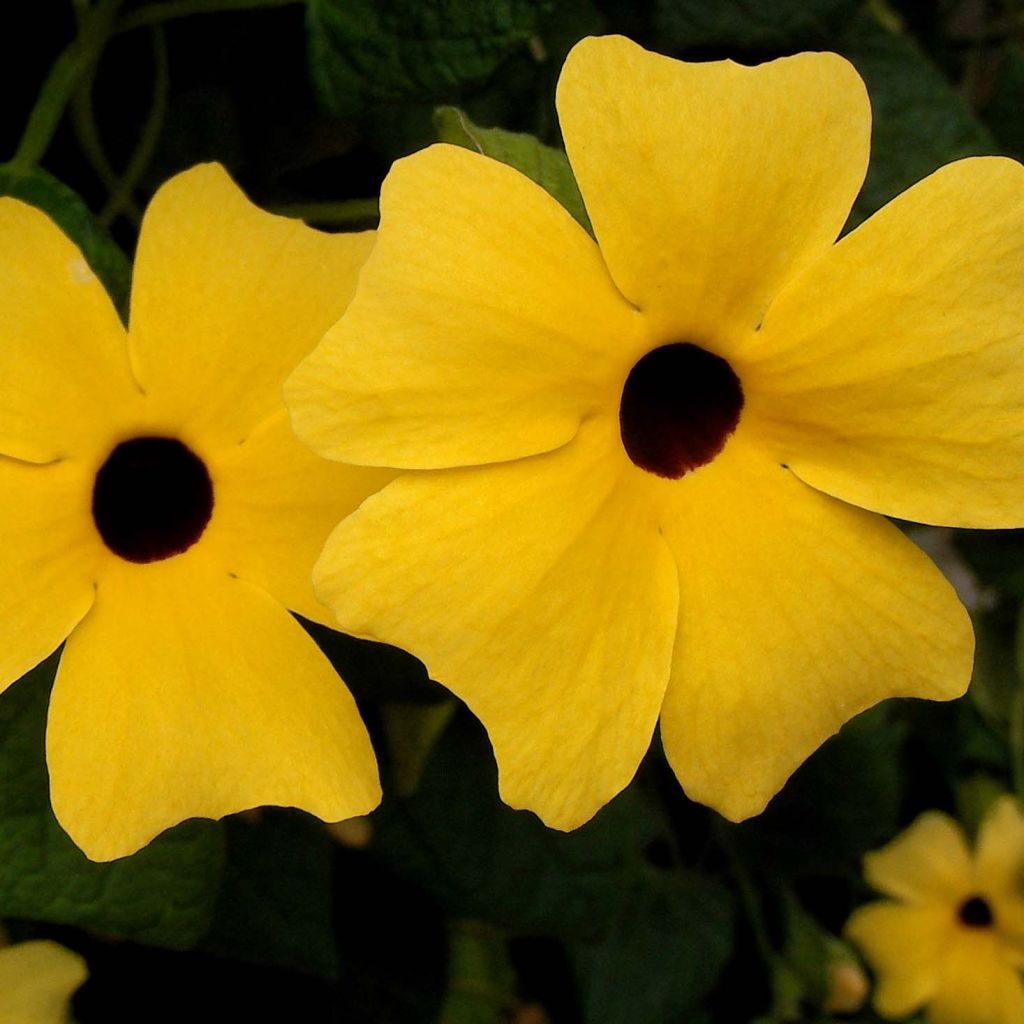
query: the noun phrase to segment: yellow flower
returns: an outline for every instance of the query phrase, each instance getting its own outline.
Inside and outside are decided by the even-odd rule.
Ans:
[[[1024,967],[1024,816],[1015,800],[1004,796],[993,805],[982,825],[973,858],[958,825],[943,813],[927,812],[891,844],[865,858],[865,876],[873,887],[891,898],[857,909],[847,926],[847,936],[861,948],[878,977],[873,1003],[884,1018],[903,1018],[926,1006],[931,1024],[1020,1024],[1024,1019],[1024,987],[1018,969]]]
[[[297,805],[331,821],[367,812],[380,800],[375,758],[354,702],[324,656],[286,609],[323,622],[329,616],[312,593],[309,570],[332,525],[390,477],[384,473],[339,466],[312,456],[291,435],[280,391],[285,376],[347,306],[373,235],[330,236],[256,210],[217,166],[202,166],[176,177],[159,191],[146,214],[138,247],[128,333],[76,248],[40,212],[15,200],[0,200],[0,530],[0,687],[8,685],[66,641],[52,694],[47,732],[47,756],[55,815],[77,844],[94,860],[129,855],[166,827],[192,816],[216,817],[261,803]]]
[[[362,505],[331,537],[314,573],[318,592],[348,631],[405,646],[484,721],[496,751],[503,799],[564,830],[579,825],[631,780],[660,716],[664,750],[687,793],[737,820],[759,812],[801,761],[851,716],[893,694],[950,699],[966,689],[974,644],[967,614],[933,564],[878,512],[931,523],[1008,527],[1024,520],[1024,167],[1003,158],[963,160],[936,173],[835,245],[867,168],[870,127],[868,96],[852,66],[834,54],[803,54],[752,68],[725,62],[682,64],[614,37],[583,40],[566,59],[557,94],[563,137],[596,234],[596,244],[548,194],[511,168],[462,149],[438,145],[396,164],[383,187],[381,230],[349,311],[285,386],[296,432],[319,452],[339,460],[411,470]]]
[[[0,1020],[5,1024],[64,1024],[68,1019],[68,1008],[71,997],[87,978],[86,966],[80,956],[53,942],[40,940],[27,942],[0,949]]]

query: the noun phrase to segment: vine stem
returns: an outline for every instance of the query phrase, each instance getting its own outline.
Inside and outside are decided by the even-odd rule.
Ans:
[[[1008,713],[1008,743],[1010,751],[1012,785],[1015,793],[1019,800],[1024,801],[1024,690],[1019,685],[1011,700]]]
[[[153,26],[150,30],[153,36],[154,74],[152,99],[149,112],[127,167],[112,189],[109,199],[97,217],[100,227],[108,228],[122,212],[126,212],[134,219],[138,216],[132,201],[133,193],[154,155],[166,115],[169,87],[168,55],[163,26]]]
[[[116,25],[115,32],[120,33],[143,27],[149,27],[180,18],[201,14],[276,8],[302,3],[306,0],[163,0],[163,2],[152,3],[129,14]]]
[[[379,217],[379,204],[377,198],[321,202],[314,202],[287,204],[280,204],[272,208],[272,212],[285,216],[297,218],[309,222],[330,225],[343,225],[376,221]]]
[[[51,143],[65,109],[81,77],[95,65],[112,30],[114,19],[123,0],[99,0],[95,7],[86,12],[80,12],[80,31],[76,38],[58,57],[45,80],[30,114],[16,152],[7,166],[11,170],[21,173],[29,173],[39,163]]]
[[[714,833],[728,860],[737,885],[744,912],[752,931],[759,954],[767,966],[772,967],[778,962],[778,954],[772,944],[752,879],[729,828],[720,819],[714,822]]]

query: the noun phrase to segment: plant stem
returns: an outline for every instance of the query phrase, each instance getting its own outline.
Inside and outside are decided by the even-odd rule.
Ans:
[[[1020,800],[1024,801],[1024,689],[1018,687],[1011,700],[1008,711],[1008,742],[1010,753],[1012,783],[1014,792]]]
[[[167,108],[169,77],[167,50],[164,29],[155,25],[151,30],[153,38],[154,66],[154,77],[150,109],[140,132],[139,140],[123,174],[111,190],[111,195],[98,216],[99,225],[107,229],[122,212],[138,213],[133,211],[132,195],[152,158],[162,130]]]
[[[163,0],[163,2],[152,3],[129,14],[117,25],[115,31],[119,33],[156,25],[180,18],[201,14],[283,7],[305,2],[305,0]]]
[[[81,77],[95,65],[111,32],[114,18],[122,0],[99,0],[95,7],[82,16],[80,32],[74,41],[59,55],[44,83],[29,117],[19,145],[8,167],[25,174],[38,164],[52,141],[63,113]]]
[[[757,893],[729,826],[717,819],[714,824],[714,833],[728,860],[734,876],[745,915],[751,928],[758,951],[762,959],[768,967],[773,969],[778,961],[778,955],[771,942],[761,909]]]
[[[379,219],[379,201],[375,198],[323,202],[314,202],[283,204],[272,208],[272,212],[285,216],[301,219],[308,222],[336,226],[371,222]]]

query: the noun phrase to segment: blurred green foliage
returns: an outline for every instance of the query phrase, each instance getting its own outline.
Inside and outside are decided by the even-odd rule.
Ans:
[[[979,654],[973,693],[948,707],[907,701],[865,713],[811,758],[761,818],[735,827],[684,798],[655,744],[632,786],[584,828],[564,836],[498,801],[494,763],[480,727],[401,652],[311,630],[354,689],[381,755],[386,797],[359,837],[282,809],[256,812],[219,824],[187,822],[129,860],[91,865],[65,839],[48,808],[42,734],[53,659],[0,696],[0,915],[14,938],[49,934],[86,953],[93,976],[74,1003],[81,1024],[209,1018],[402,1024],[730,1024],[829,1021],[827,964],[845,953],[835,938],[852,908],[867,897],[859,861],[927,807],[942,807],[975,822],[995,790],[1024,787],[1024,716],[1018,638],[1024,587],[1024,542],[1016,532],[945,536],[942,560],[975,583]],[[392,159],[436,140],[471,148],[516,167],[548,189],[584,227],[588,217],[561,146],[552,98],[562,58],[587,33],[620,32],[671,56],[756,62],[804,49],[834,49],[853,60],[868,84],[875,116],[871,170],[852,224],[946,161],[981,152],[1024,156],[1024,6],[1016,0],[370,0],[49,0],[26,8],[27,30],[4,35],[5,115],[0,191],[45,209],[76,242],[124,312],[139,213],[163,178],[199,160],[220,159],[260,204],[335,230],[372,225],[380,183]],[[866,1024],[876,1018],[866,1009],[841,1019]]]

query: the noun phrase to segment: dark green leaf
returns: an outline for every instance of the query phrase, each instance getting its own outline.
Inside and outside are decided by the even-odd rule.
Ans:
[[[705,48],[756,51],[785,51],[802,48],[827,38],[830,29],[860,6],[860,0],[718,0],[712,4],[704,0],[656,0],[654,11],[655,27],[659,42],[664,47],[674,50]]]
[[[992,93],[982,111],[982,116],[1006,153],[1020,160],[1024,160],[1024,46],[1018,39],[1006,43],[1000,56],[998,72]]]
[[[440,107],[435,112],[434,121],[439,141],[450,143],[474,150],[515,168],[542,187],[565,207],[580,224],[590,232],[591,227],[579,190],[567,157],[564,151],[543,144],[531,135],[494,128],[481,128],[468,119],[465,113],[453,107]]]
[[[455,914],[493,921],[521,931],[573,935],[585,938],[602,933],[619,909],[623,885],[646,848],[659,834],[661,822],[635,786],[621,795],[585,826],[569,834],[547,829],[532,813],[510,809],[498,800],[494,762],[484,736],[474,724],[460,718],[441,736],[414,795],[402,801],[386,795],[384,807],[373,816],[377,828],[371,852],[398,873],[428,890]]]
[[[998,530],[974,531],[962,530],[955,533],[954,538],[956,547],[962,554],[982,584],[998,589],[1018,598],[1024,598],[1024,530]]]
[[[549,9],[552,0],[496,0],[490,4],[472,0],[450,0],[444,3],[424,3],[419,0],[309,0],[307,19],[311,73],[320,98],[331,110],[344,116],[362,116],[366,104],[397,103],[408,100],[435,102],[460,98],[465,90],[483,84],[513,52],[522,48]]]
[[[422,1024],[426,1021],[436,1022],[445,993],[447,980],[453,969],[449,962],[448,926],[443,912],[424,890],[395,874],[365,850],[338,848],[335,853],[335,874],[333,894],[334,925],[339,951],[340,1020],[371,1024]]]
[[[515,995],[515,973],[509,960],[507,939],[500,930],[474,921],[458,921],[449,929],[449,974],[447,992],[438,1024],[491,1024],[506,1019]]]
[[[909,35],[896,31],[866,12],[852,18],[833,45],[854,63],[867,85],[872,104],[873,120],[871,164],[867,180],[855,208],[855,220],[868,216],[891,199],[944,164],[961,157],[998,152],[998,146],[958,92]]]
[[[881,707],[858,716],[822,747],[799,770],[761,816],[734,828],[751,861],[759,863],[768,870],[799,874],[857,872],[862,854],[890,839],[898,827],[902,787],[899,757],[905,730]]]
[[[332,845],[322,824],[296,812],[266,809],[252,813],[256,820],[236,817],[227,822],[228,858],[213,928],[201,947],[206,951],[257,964],[294,969],[332,980],[337,972],[337,956],[331,916]]]
[[[820,1006],[827,994],[827,971],[829,959],[829,937],[801,905],[792,892],[787,888],[782,890],[782,911],[785,940],[782,951],[782,970],[788,973],[790,986],[799,1003],[806,1000]],[[777,986],[775,999],[780,1002]]]
[[[612,927],[600,941],[573,947],[586,1024],[662,1024],[667,1021],[693,1019],[688,1015],[713,988],[731,952],[733,915],[731,894],[721,885],[696,872],[651,872],[621,893],[621,902]]]
[[[126,311],[130,284],[130,267],[122,251],[103,230],[99,228],[90,212],[78,195],[51,175],[38,167],[25,174],[0,164],[0,195],[12,196],[38,208],[48,215],[79,248],[94,273],[104,285],[122,314]]]
[[[57,659],[56,655],[0,696],[0,873],[0,915],[82,926],[137,941],[174,948],[194,947],[209,927],[223,868],[223,837],[220,825],[210,822],[188,822],[161,836],[135,856],[104,865],[88,861],[61,830],[50,811],[44,748],[46,706]]]

